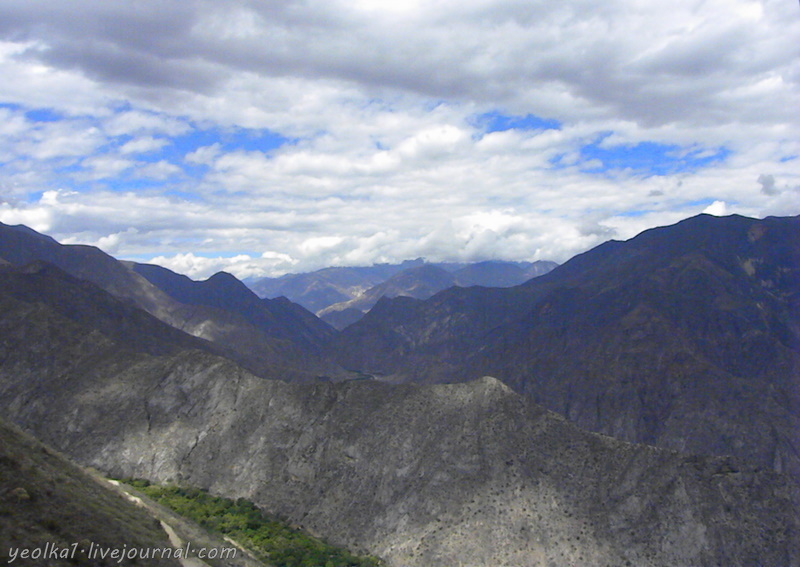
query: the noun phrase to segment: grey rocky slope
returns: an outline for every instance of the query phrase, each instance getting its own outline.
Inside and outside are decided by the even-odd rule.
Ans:
[[[182,351],[158,356],[121,347],[107,336],[43,304],[0,293],[0,406],[5,415],[82,463],[116,475],[186,483],[234,497],[242,496],[327,538],[384,557],[390,566],[603,564],[618,565],[789,565],[798,563],[797,517],[785,477],[771,471],[754,469],[730,459],[693,457],[587,433],[490,378],[454,385],[391,385],[368,381],[305,385],[259,379],[227,360],[202,351]]]

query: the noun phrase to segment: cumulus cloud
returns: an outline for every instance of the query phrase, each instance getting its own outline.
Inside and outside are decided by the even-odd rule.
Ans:
[[[125,143],[120,149],[121,154],[136,154],[153,152],[159,150],[170,143],[164,139],[157,139],[149,136],[147,137],[137,138]]]
[[[705,208],[702,212],[706,214],[717,216],[724,216],[729,214],[728,206],[726,202],[718,200]]]
[[[430,2],[272,2],[187,0],[153,3],[88,0],[7,1],[0,4],[0,117],[0,220],[23,222],[58,238],[103,246],[126,258],[149,259],[201,278],[223,268],[243,277],[318,268],[328,264],[365,264],[424,256],[439,260],[476,260],[486,258],[563,260],[608,238],[626,238],[641,230],[699,213],[797,214],[800,179],[800,81],[800,19],[795,5],[777,0],[686,0],[645,6],[632,0],[535,2],[473,0]]]

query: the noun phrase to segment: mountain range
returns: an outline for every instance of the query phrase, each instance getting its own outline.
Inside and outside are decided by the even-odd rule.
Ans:
[[[234,498],[241,496],[330,540],[382,557],[389,566],[472,565],[799,565],[798,537],[800,406],[800,218],[700,217],[648,231],[626,242],[609,242],[515,287],[448,287],[425,299],[383,296],[362,318],[339,332],[288,299],[262,299],[227,273],[199,283],[159,267],[119,262],[92,247],[62,245],[25,227],[0,227],[0,394],[3,415],[80,464],[109,474],[191,485]]]
[[[283,299],[262,300],[231,275],[220,273],[205,282],[196,282],[163,268],[118,261],[95,247],[76,245],[63,245],[24,226],[10,226],[0,223],[0,256],[9,264],[19,266],[34,262],[45,262],[80,280],[94,284],[129,306],[147,313],[183,333],[205,340],[214,352],[223,353],[260,376],[290,380],[313,380],[320,376],[341,375],[341,370],[321,353],[322,344],[332,336],[334,330],[304,309]]]
[[[704,215],[671,226],[649,230],[626,242],[608,242],[569,261],[545,275],[511,289],[451,288],[424,302],[408,298],[382,299],[364,318],[335,337],[330,350],[343,366],[396,382],[445,382],[471,379],[488,374],[587,429],[634,442],[641,442],[693,453],[738,455],[766,467],[800,476],[800,223],[799,217],[758,220],[735,216],[721,218]]]
[[[471,263],[429,263],[420,258],[397,264],[382,264],[369,267],[348,267],[326,268],[315,272],[299,274],[288,274],[279,278],[266,278],[256,279],[248,282],[249,287],[262,297],[274,297],[284,296],[312,311],[334,327],[341,330],[359,319],[382,297],[406,296],[424,300],[438,292],[453,286],[513,287],[552,270],[557,264],[548,261],[516,262],[494,260]]]

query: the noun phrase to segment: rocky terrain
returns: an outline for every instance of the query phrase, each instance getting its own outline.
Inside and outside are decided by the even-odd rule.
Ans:
[[[669,227],[650,230],[627,242],[608,242],[523,285],[510,289],[452,288],[424,302],[407,298],[383,299],[364,318],[337,336],[332,347],[342,365],[392,381],[442,382],[473,379],[487,373],[585,428],[626,440],[653,444],[692,453],[740,456],[756,465],[790,473],[800,480],[800,218],[768,218],[764,220],[701,215]]]
[[[249,498],[266,509],[336,543],[382,557],[390,567],[561,565],[800,565],[797,480],[798,400],[798,219],[696,218],[621,243],[611,242],[519,287],[509,288],[450,288],[425,301],[404,297],[381,299],[364,319],[329,339],[330,354],[352,370],[376,374],[381,380],[327,381],[270,380],[244,369],[223,343],[183,333],[111,286],[81,277],[82,267],[58,268],[42,258],[28,265],[5,244],[6,264],[0,267],[0,411],[17,424],[78,462],[115,476],[132,476],[202,487],[224,496]],[[158,301],[218,312],[256,328],[263,315],[253,311],[258,303],[227,275],[196,283],[154,269],[112,264],[139,278]],[[620,438],[589,432],[574,422]]]
[[[248,497],[263,507],[337,543],[382,556],[389,565],[543,565],[554,564],[713,565],[790,564],[797,559],[796,519],[786,479],[775,473],[744,466],[732,460],[682,456],[677,453],[617,441],[585,432],[489,378],[457,385],[419,386],[358,382],[301,386],[257,378],[228,362],[206,354],[187,352],[169,357],[135,356],[120,367],[119,357],[94,366],[90,378],[74,370],[45,385],[47,404],[41,400],[42,384],[32,385],[29,377],[3,375],[2,403],[18,422],[82,462],[117,476],[133,476],[206,487],[219,494]],[[82,343],[84,357],[106,349]]]

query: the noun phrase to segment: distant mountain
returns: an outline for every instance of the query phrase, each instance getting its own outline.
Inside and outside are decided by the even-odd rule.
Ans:
[[[358,320],[376,304],[382,297],[392,298],[400,296],[412,297],[418,299],[427,299],[439,292],[453,286],[467,287],[476,285],[490,287],[511,287],[548,272],[555,267],[556,263],[540,261],[531,263],[489,261],[463,265],[446,265],[450,270],[444,268],[439,264],[425,264],[402,270],[383,282],[371,288],[350,300],[328,306],[317,313],[321,318],[336,328],[341,330]]]
[[[505,566],[534,564],[691,565],[790,565],[800,561],[797,515],[785,477],[726,458],[691,457],[587,433],[489,377],[456,385],[390,385],[367,380],[343,383],[293,384],[257,378],[227,360],[197,350],[155,356],[126,349],[82,322],[68,318],[52,306],[0,294],[0,407],[5,415],[81,463],[118,477],[139,477],[198,486],[229,497],[247,497],[263,508],[336,542],[383,557],[389,567],[468,564]]]
[[[263,278],[248,283],[249,287],[261,298],[275,298],[283,296],[299,304],[316,313],[332,304],[350,300],[372,287],[384,281],[393,275],[405,269],[422,265],[422,259],[397,264],[380,264],[368,267],[331,267],[309,273],[288,274],[278,278]]]
[[[736,455],[758,465],[789,472],[800,480],[800,217],[757,220],[735,216],[722,218],[701,215],[668,227],[649,230],[626,242],[608,242],[521,286],[507,289],[451,288],[425,301],[402,297],[381,300],[364,318],[347,328],[330,346],[345,367],[396,381],[464,381],[487,373],[588,429],[631,441],[643,442],[695,453]]]
[[[355,315],[354,309],[362,313],[367,311],[380,297],[381,286],[388,285],[390,297],[401,295],[424,298],[453,285],[466,286],[480,285],[490,287],[505,287],[517,285],[547,272],[558,264],[549,261],[526,262],[491,261],[472,263],[427,263],[422,258],[392,265],[386,264],[369,267],[352,267],[328,268],[311,273],[286,275],[279,278],[266,278],[247,282],[248,286],[261,297],[275,297],[284,296],[317,314],[337,328],[343,328],[340,311],[350,310]],[[399,275],[405,272],[410,272],[406,279]],[[425,272],[419,268],[434,268]],[[450,273],[451,277],[445,276],[442,272]]]
[[[462,287],[478,286],[489,287],[512,287],[523,283],[533,278],[546,274],[558,265],[554,262],[546,261],[524,262],[485,261],[469,264],[455,271],[455,285]]]
[[[312,350],[317,350],[333,336],[333,331],[327,324],[300,306],[289,301],[285,298],[270,299],[261,299],[244,284],[233,276],[222,271],[203,281],[196,281],[160,266],[136,263],[130,263],[133,271],[143,276],[151,283],[174,299],[186,305],[211,307],[239,315],[251,325],[272,336],[288,340]]]
[[[407,269],[397,273],[385,281],[371,288],[355,298],[345,302],[334,304],[318,312],[319,316],[333,326],[342,329],[336,325],[342,319],[339,313],[344,312],[352,313],[356,311],[362,315],[374,306],[381,297],[388,297],[407,296],[422,299],[427,299],[442,290],[455,285],[456,278],[453,274],[432,264],[428,264],[421,266]],[[344,319],[350,325],[361,316],[350,316]]]
[[[63,245],[24,226],[10,226],[0,223],[0,257],[14,265],[21,266],[34,262],[46,262],[79,279],[95,284],[117,298],[143,310],[174,328],[216,344],[219,350],[259,375],[290,380],[312,380],[319,376],[338,376],[342,370],[321,354],[321,344],[329,339],[334,330],[301,307],[282,300],[260,300],[232,276],[220,274],[206,282],[194,282],[162,268],[141,266],[140,270],[166,289],[162,289],[132,269],[133,265],[120,262],[96,248],[89,246]]]

